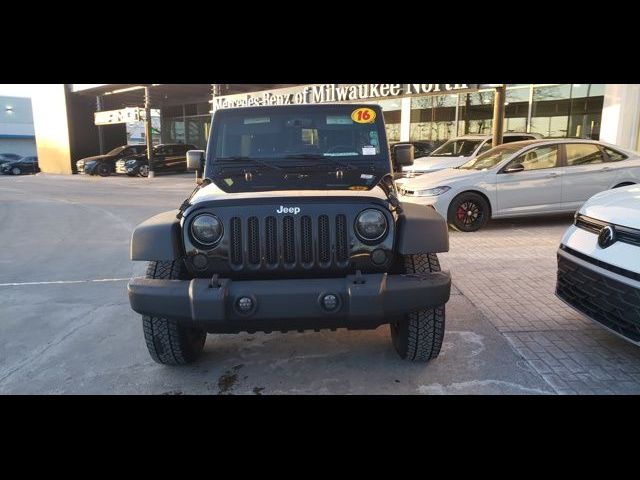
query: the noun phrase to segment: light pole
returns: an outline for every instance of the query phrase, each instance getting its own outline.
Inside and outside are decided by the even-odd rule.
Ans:
[[[144,123],[146,144],[147,149],[148,171],[148,178],[154,178],[154,172],[152,160],[152,150],[153,146],[152,137],[152,126],[151,111],[150,88],[149,86],[145,86],[145,119]]]
[[[104,133],[102,124],[97,126],[98,132],[99,152],[101,156],[105,153],[104,144]],[[103,111],[103,102],[101,96],[96,96],[96,111]]]
[[[492,147],[494,147],[502,144],[503,140],[503,135],[505,111],[506,84],[503,84],[495,88],[493,121],[493,132]]]

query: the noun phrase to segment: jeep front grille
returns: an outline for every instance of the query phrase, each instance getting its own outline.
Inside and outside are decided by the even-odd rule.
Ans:
[[[267,264],[273,265],[278,263],[278,238],[277,221],[275,217],[269,216],[266,220],[266,256],[266,260]]]
[[[301,236],[302,240],[301,245],[302,263],[308,264],[312,262],[313,258],[313,252],[312,229],[311,218],[305,215],[301,219]]]
[[[319,236],[319,259],[321,263],[328,263],[330,260],[329,232],[329,221],[327,215],[320,215],[318,224]]]
[[[229,229],[230,233],[229,240],[230,263],[236,269],[245,266],[254,270],[258,268],[273,268],[279,266],[289,267],[300,266],[308,268],[318,265],[324,267],[337,266],[346,267],[349,260],[348,232],[346,214],[337,214],[332,220],[326,213],[315,217],[307,215],[297,216],[292,215],[259,217],[253,216],[247,218],[235,217],[230,219]]]
[[[231,237],[230,260],[233,265],[241,265],[243,261],[242,258],[242,246],[241,223],[241,219],[236,217],[231,219]]]
[[[346,216],[342,214],[336,216],[336,257],[339,262],[345,262],[348,258],[347,231],[346,220]]]

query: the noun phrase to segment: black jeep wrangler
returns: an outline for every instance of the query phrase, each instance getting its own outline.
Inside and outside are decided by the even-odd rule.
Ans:
[[[132,309],[142,315],[145,339],[153,360],[165,364],[184,364],[194,361],[202,351],[208,333],[296,331],[345,328],[370,330],[389,323],[393,345],[403,359],[425,362],[439,355],[445,327],[445,306],[450,294],[450,274],[441,271],[436,253],[448,251],[448,234],[446,222],[433,208],[398,202],[381,108],[368,105],[333,104],[235,108],[215,111],[207,151],[190,151],[187,155],[189,169],[198,170],[204,165],[204,178],[180,209],[155,216],[134,229],[131,246],[131,260],[150,261],[146,277],[132,279],[127,288]],[[413,145],[398,145],[393,154],[398,165],[410,165],[413,161]]]

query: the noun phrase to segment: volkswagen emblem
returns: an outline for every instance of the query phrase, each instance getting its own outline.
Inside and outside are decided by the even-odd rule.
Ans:
[[[598,236],[598,245],[604,249],[612,245],[616,241],[616,237],[614,228],[610,226],[606,226],[602,228]]]

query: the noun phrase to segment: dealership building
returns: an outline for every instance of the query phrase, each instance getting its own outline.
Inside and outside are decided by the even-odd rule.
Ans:
[[[382,107],[390,141],[440,141],[464,134],[491,134],[495,121],[502,122],[504,132],[531,132],[547,137],[575,137],[597,139],[631,150],[640,150],[640,84],[507,84],[503,96],[495,93],[504,86],[492,84],[164,84],[143,85],[122,84],[54,84],[39,86],[33,94],[33,125],[41,171],[55,173],[73,173],[76,160],[105,152],[117,146],[146,141],[137,115],[146,104],[159,118],[153,129],[153,143],[189,143],[204,149],[210,128],[211,114],[214,109],[238,106],[346,102],[377,104]],[[496,99],[503,99],[503,109],[495,108]],[[133,118],[123,118],[122,112],[134,112]],[[502,118],[495,117],[498,111],[504,112]]]
[[[22,156],[31,156],[36,154],[36,146],[33,122],[31,101],[27,98],[16,97],[0,96],[0,154],[12,154]]]

